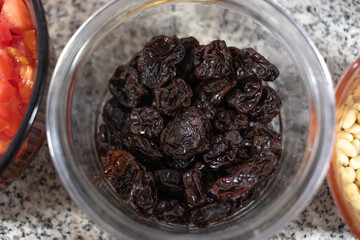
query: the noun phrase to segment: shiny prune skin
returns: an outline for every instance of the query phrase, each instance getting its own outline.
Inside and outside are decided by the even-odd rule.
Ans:
[[[97,150],[100,156],[105,156],[108,151],[111,150],[121,150],[122,148],[122,138],[120,133],[114,129],[104,124],[102,124],[99,128],[99,130],[96,136],[96,144]]]
[[[197,77],[201,80],[222,79],[229,76],[233,74],[232,62],[232,58],[229,50],[226,45],[225,41],[219,40],[215,40],[208,44],[204,46],[200,46],[195,50],[194,55],[195,59],[194,60],[194,68],[195,66],[194,72]]]
[[[196,226],[200,228],[204,228],[211,223],[219,222],[218,221],[223,219],[232,213],[232,206],[230,203],[222,202],[214,202],[201,207],[195,209],[191,211],[190,221]]]
[[[178,171],[171,169],[161,169],[163,170],[158,170],[154,172],[155,181],[156,181],[158,189],[162,191],[173,193],[180,193],[184,191],[184,187],[182,182],[182,178],[183,172]]]
[[[185,224],[189,223],[189,215],[188,210],[185,205],[177,200],[162,200],[157,204],[156,211],[156,216],[158,220],[167,222],[168,223],[181,224]]]
[[[253,137],[251,146],[250,151],[250,153],[252,157],[260,157],[266,155],[270,152],[280,159],[282,153],[281,140],[281,135],[273,130],[269,129],[264,126],[259,125],[253,129]]]
[[[137,107],[140,103],[149,93],[149,92],[142,83],[139,78],[137,70],[127,65],[123,65],[118,67],[109,82],[109,89],[112,94],[119,102],[122,105],[129,108]]]
[[[167,36],[161,35],[152,38],[149,42],[145,44],[138,61],[138,69],[141,81],[148,87],[152,89],[161,87],[171,80],[176,76],[176,64],[180,62],[183,58],[185,54],[185,49],[183,45],[180,41],[176,36],[171,37]]]
[[[230,92],[227,96],[227,100],[228,104],[234,108],[240,113],[247,113],[253,109],[258,103],[261,97],[262,91],[262,82],[257,79],[253,78],[247,78],[240,82],[236,88]]]
[[[208,120],[213,120],[215,116],[217,111],[215,107],[211,105],[206,102],[198,100],[199,99],[194,99],[192,105],[200,110]]]
[[[166,86],[162,88],[154,89],[153,92],[153,101],[152,105],[158,109],[162,114],[169,116],[174,116],[183,108],[189,107],[191,104],[191,100],[193,93],[191,88],[183,79],[179,78],[175,78]]]
[[[105,104],[103,108],[103,112],[102,114],[104,122],[108,125],[117,130],[122,132],[126,132],[126,129],[124,128],[126,124],[126,120],[127,116],[126,109],[123,108],[115,98],[110,98]]]
[[[158,137],[162,130],[164,126],[164,121],[162,115],[154,107],[148,107],[144,106],[146,107],[133,108],[128,116],[128,124],[130,132],[136,135],[144,136],[149,139]]]
[[[215,106],[219,105],[228,92],[236,86],[236,81],[234,81],[230,79],[214,79],[202,83],[198,86],[196,90],[197,94],[196,95],[197,99],[198,99],[203,102],[206,102],[214,106]]]
[[[197,108],[193,107],[188,107],[183,113],[179,114],[172,120],[167,124],[160,136],[160,140],[161,146],[165,154],[166,154],[174,159],[178,159],[183,160],[188,159],[198,154],[200,154],[208,149],[207,126],[211,124],[205,120],[201,112]]]
[[[140,170],[137,176],[132,185],[130,196],[128,202],[133,209],[140,215],[146,217],[151,217],[154,213],[156,207],[157,197],[157,187],[156,189],[154,178],[152,173],[148,171]]]
[[[279,70],[263,56],[256,51],[252,48],[238,49],[234,47],[229,47],[233,61],[234,69],[235,67],[236,76],[238,80],[242,80],[249,77],[255,77],[261,81],[273,81],[278,78],[279,74]]]
[[[221,133],[224,133],[231,130],[242,130],[242,129],[247,127],[248,121],[247,116],[244,114],[240,114],[231,109],[222,108],[218,108],[212,125],[213,125],[214,129]]]
[[[211,171],[204,163],[198,162],[193,169],[191,169],[184,173],[182,177],[185,190],[185,194],[187,205],[191,209],[199,207],[209,203],[213,202],[212,198],[208,196],[207,191],[208,188],[214,180],[214,177]]]
[[[141,51],[140,51],[136,53],[135,53],[129,62],[129,66],[135,69],[137,69],[138,63],[141,53]]]
[[[125,134],[127,135],[123,135],[123,146],[131,153],[137,158],[137,160],[141,162],[147,166],[150,167],[156,166],[160,164],[164,156],[158,145],[154,142],[144,137],[132,134]]]
[[[131,192],[132,185],[134,184],[140,169],[136,161],[134,156],[127,152],[123,150],[114,150],[112,151],[108,151],[106,157],[106,163],[103,168],[102,171],[106,179],[109,180],[116,190],[116,191],[122,199],[129,199]]]
[[[171,168],[176,170],[183,171],[188,169],[192,167],[197,160],[195,155],[193,157],[186,159],[174,159],[170,157],[169,157],[166,159],[167,165]]]
[[[273,88],[264,85],[263,89],[262,94],[257,105],[248,113],[249,118],[255,121],[267,124],[273,120],[277,115],[279,115],[282,104],[281,98]]]
[[[183,73],[187,73],[194,70],[194,53],[196,48],[199,47],[199,43],[198,40],[193,37],[188,37],[186,38],[181,38],[180,41],[183,45],[185,49],[185,55],[183,59],[178,64],[178,72]]]

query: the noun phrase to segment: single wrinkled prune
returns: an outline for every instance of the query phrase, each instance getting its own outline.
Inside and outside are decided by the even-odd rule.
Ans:
[[[152,141],[147,139],[147,138],[140,136],[131,134],[127,134],[123,136],[123,144],[128,151],[136,156],[138,161],[140,161],[147,166],[153,167],[152,166],[160,164],[160,163],[163,158],[163,154],[160,149],[158,145]]]
[[[130,198],[128,202],[133,209],[140,215],[147,217],[153,216],[157,200],[157,188],[155,187],[155,183],[152,172],[140,170],[134,182],[133,182],[130,194]]]
[[[162,191],[165,191],[173,193],[178,193],[184,191],[184,189],[182,181],[182,177],[183,173],[172,169],[161,169],[163,170],[158,170],[154,172],[154,176],[157,184],[158,189]]]
[[[196,226],[200,228],[204,228],[205,227],[211,223],[218,222],[218,221],[223,219],[233,212],[232,204],[224,202],[218,203],[220,202],[214,202],[193,210],[191,212],[190,221]]]
[[[221,135],[221,134],[214,137],[210,145],[211,146],[209,151],[203,155],[203,160],[208,166],[214,170],[217,170],[221,168],[225,168],[237,163],[242,162],[249,156],[246,153],[242,148],[242,144],[243,140],[240,134],[237,130],[233,130],[235,131],[230,131],[225,134],[225,136]]]
[[[265,127],[256,127],[255,129],[254,127],[254,132],[251,146],[250,151],[252,157],[259,157],[265,155],[268,151],[272,153],[278,158],[280,159],[282,153],[281,142],[281,135],[278,133],[272,130]]]
[[[238,80],[242,80],[249,77],[254,77],[254,76],[258,79],[262,81],[273,81],[279,76],[279,72],[275,65],[271,63],[264,57],[252,48],[239,49],[234,47],[229,47],[233,61],[233,64],[236,74]]]
[[[119,103],[116,98],[110,98],[105,104],[103,108],[103,112],[102,114],[104,122],[113,128],[118,130],[122,132],[126,132],[125,128],[127,115],[126,111]]]
[[[161,201],[157,204],[156,211],[156,217],[160,220],[170,223],[185,224],[189,223],[189,216],[188,211],[185,205],[180,202],[176,200],[163,200],[165,201]]]
[[[99,128],[99,131],[96,136],[96,144],[97,150],[100,155],[101,156],[105,156],[108,151],[111,150],[121,150],[122,148],[122,139],[119,132],[118,132],[114,129],[106,125],[102,124]]]
[[[192,157],[187,159],[175,159],[168,157],[167,160],[167,164],[170,168],[178,170],[186,170],[192,166],[196,161],[197,160],[195,156]]]
[[[171,81],[171,83],[165,87],[156,89],[153,90],[153,105],[163,114],[169,116],[175,116],[180,109],[188,107],[191,105],[191,100],[193,93],[191,88],[182,78],[176,78]]]
[[[164,126],[164,122],[162,117],[160,113],[155,109],[152,107],[141,107],[139,108],[133,108],[128,118],[128,126],[131,133],[138,135],[144,136],[150,139],[153,138],[158,137],[162,130]]]
[[[213,126],[218,132],[223,133],[224,133],[231,130],[240,130],[245,127],[247,126],[248,122],[247,116],[244,114],[239,114],[236,112],[230,109],[222,108],[218,108],[217,111],[216,115],[213,121]]]
[[[183,45],[185,49],[185,55],[181,62],[178,63],[178,71],[183,73],[187,73],[194,70],[194,52],[197,47],[199,47],[199,42],[193,37],[188,37],[186,38],[181,38],[180,40]]]
[[[110,80],[109,85],[109,89],[112,94],[119,102],[121,104],[126,107],[132,108],[133,107],[137,107],[140,103],[142,99],[144,99],[149,92],[143,85],[140,80],[137,70],[127,65],[123,65],[118,67]]]
[[[275,90],[270,87],[266,86],[264,86],[261,97],[257,105],[248,114],[248,115],[253,121],[257,121],[266,124],[272,121],[272,119],[276,117],[280,112],[280,110],[282,106],[282,102],[280,97]]]
[[[141,51],[140,51],[136,53],[135,53],[129,62],[129,66],[135,68],[133,69],[137,69],[138,63],[141,53]]]
[[[191,169],[184,173],[182,177],[185,190],[186,201],[189,208],[194,208],[202,206],[213,201],[213,199],[208,196],[207,191],[208,187],[210,186],[214,179],[214,177],[209,168],[205,164],[198,162],[193,169]]]
[[[271,178],[275,172],[278,163],[277,159],[272,156],[262,156],[262,157],[250,159],[243,163],[237,171],[233,174],[219,179],[210,187],[208,191],[210,195],[215,199],[222,202],[233,202],[237,204],[237,205],[241,205],[243,201],[247,201],[250,196],[255,194],[254,191],[260,190],[255,186],[264,182]]]
[[[162,132],[160,136],[160,141],[163,152],[175,159],[188,159],[207,150],[208,149],[207,128],[210,124],[200,111],[194,107],[189,107],[182,113],[177,115],[174,119],[169,122]]]
[[[183,45],[180,41],[176,36],[171,37],[160,35],[152,38],[144,47],[141,53],[140,57],[138,61],[138,69],[141,81],[149,88],[158,88],[163,86],[169,81],[173,79],[176,75],[176,68],[175,64],[179,63],[183,58],[185,54],[185,50]]]
[[[234,81],[230,79],[215,79],[204,82],[197,86],[196,92],[196,96],[199,100],[203,102],[207,102],[212,105],[215,106],[219,105],[228,92],[236,86],[236,81]]]
[[[105,178],[109,180],[116,190],[116,191],[122,199],[127,199],[130,197],[131,189],[135,181],[140,170],[135,160],[135,157],[129,153],[123,150],[115,150],[113,151],[108,151],[106,157],[106,163],[102,170],[103,174],[104,174]]]
[[[219,40],[215,40],[207,45],[203,46],[199,46],[194,52],[194,56],[195,58],[194,63],[194,67],[195,67],[194,71],[196,75],[200,80],[221,79],[225,78],[229,76],[233,73],[232,66],[232,58],[229,50],[226,45],[225,41]]]
[[[249,78],[242,80],[238,87],[230,92],[227,97],[227,101],[229,105],[233,107],[240,113],[246,113],[252,110],[260,100],[262,91],[262,83],[260,80],[253,78]]]
[[[207,119],[211,120],[215,117],[216,113],[216,111],[215,107],[211,105],[206,102],[203,102],[197,99],[194,99],[193,104],[193,106],[199,109],[204,115]]]

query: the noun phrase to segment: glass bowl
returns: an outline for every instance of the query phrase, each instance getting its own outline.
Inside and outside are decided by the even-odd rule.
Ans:
[[[0,162],[0,189],[3,189],[11,183],[22,171],[29,163],[37,152],[45,138],[45,110],[46,102],[47,80],[51,63],[50,48],[47,28],[45,14],[41,1],[35,0],[24,0],[24,2],[27,6],[36,29],[38,44],[37,68],[31,97],[20,126],[7,149],[1,157]],[[24,144],[27,146],[23,148]]]
[[[352,205],[350,200],[344,189],[344,185],[341,178],[341,171],[337,161],[335,151],[330,164],[329,170],[327,176],[327,180],[329,184],[333,197],[342,215],[352,231],[357,238],[360,238],[360,212]],[[344,112],[348,110],[355,102],[360,102],[360,96],[354,96],[355,92],[359,93],[360,89],[360,58],[358,58],[347,70],[339,82],[336,87],[335,93],[336,107],[336,119],[339,124],[344,115]],[[337,131],[340,131],[340,126],[337,126]]]
[[[55,68],[50,87],[47,104],[47,134],[50,152],[60,178],[72,197],[85,212],[98,224],[118,238],[127,239],[152,239],[156,240],[197,239],[264,239],[272,234],[304,208],[324,178],[332,151],[335,128],[335,116],[333,90],[330,75],[322,58],[312,42],[280,8],[268,1],[227,0],[223,1],[206,1],[202,0],[186,1],[133,1],[119,0],[108,3],[88,19],[69,41],[61,55]],[[96,151],[95,136],[99,124],[102,105],[109,97],[107,88],[109,79],[118,65],[127,63],[134,54],[152,37],[159,34],[184,36],[195,36],[203,45],[214,39],[224,39],[228,45],[242,48],[251,46],[261,53],[280,69],[280,77],[270,85],[275,88],[284,102],[280,117],[272,126],[282,134],[283,155],[279,172],[257,200],[233,216],[202,229],[191,226],[180,226],[160,223],[153,220],[140,218],[123,204],[102,174],[102,162]]]

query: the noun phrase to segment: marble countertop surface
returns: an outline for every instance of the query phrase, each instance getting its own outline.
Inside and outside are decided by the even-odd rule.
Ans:
[[[97,226],[82,212],[70,198],[60,181],[55,171],[49,153],[47,143],[45,142],[34,160],[15,182],[4,191],[0,193],[0,239],[114,239]],[[274,1],[285,10],[306,31],[320,51],[328,66],[335,84],[349,65],[360,55],[360,0],[304,0],[300,1],[284,0]],[[355,239],[346,225],[334,203],[325,180],[321,187],[308,206],[297,216],[280,230],[272,239]],[[51,42],[57,56],[59,56],[67,41],[83,22],[87,18],[107,0],[42,0],[46,11]]]

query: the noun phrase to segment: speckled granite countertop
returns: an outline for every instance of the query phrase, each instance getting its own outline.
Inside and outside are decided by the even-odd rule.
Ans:
[[[95,225],[74,203],[69,197],[57,176],[49,155],[47,145],[45,142],[38,155],[20,177],[6,190],[0,194],[0,239],[111,239],[113,238]],[[284,0],[275,0],[279,5],[294,18],[297,23],[308,33],[322,54],[329,68],[335,84],[345,70],[360,54],[360,0],[304,0],[300,1]],[[278,232],[272,239],[355,239],[342,219],[332,199],[325,181],[306,209]],[[107,0],[43,0],[47,16],[51,42],[57,56],[59,56],[68,39],[88,16],[103,4]]]

